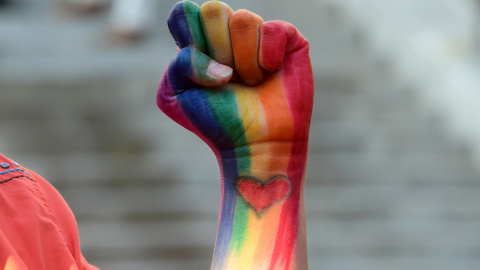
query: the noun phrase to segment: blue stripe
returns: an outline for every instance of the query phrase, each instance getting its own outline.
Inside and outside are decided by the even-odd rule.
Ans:
[[[180,51],[174,61],[171,62],[168,68],[169,80],[172,87],[174,89],[175,95],[181,93],[192,85],[192,83],[189,77],[194,77],[194,72],[192,66],[192,56],[193,50],[190,46]]]
[[[228,248],[232,237],[234,225],[234,218],[236,206],[236,201],[237,197],[235,192],[234,181],[238,176],[237,161],[231,156],[235,156],[235,150],[227,151],[222,153],[222,163],[224,175],[224,186],[221,210],[222,210],[220,218],[219,230],[217,236],[214,255],[214,265],[213,269],[222,269],[224,261],[215,261],[220,259],[224,260],[228,259],[227,256]]]
[[[11,169],[3,171],[0,172],[0,174],[3,174],[15,171],[22,171],[28,174],[30,174],[30,173],[20,168],[14,168],[16,169]]]
[[[177,44],[180,48],[183,48],[193,44],[193,39],[184,10],[184,3],[180,2],[175,5],[172,9],[168,17],[167,23],[170,31]]]
[[[237,197],[235,192],[234,181],[238,176],[238,166],[236,157],[235,144],[223,128],[215,115],[213,103],[222,101],[221,98],[216,100],[203,89],[196,88],[192,88],[177,95],[179,101],[186,116],[206,138],[213,142],[220,150],[225,149],[230,149],[221,151],[222,168],[223,168],[224,185],[219,227],[214,254],[214,265],[212,269],[220,269],[224,261],[215,261],[227,259],[228,248],[232,238]],[[216,92],[217,96],[221,94],[228,94],[228,91]],[[240,120],[232,117],[231,122],[237,122]],[[224,115],[223,117],[229,117]]]
[[[228,137],[226,132],[224,131],[216,117],[209,99],[205,90],[197,88],[192,88],[177,95],[178,101],[179,101],[184,112],[187,117],[203,135],[216,145],[220,150],[227,149],[234,149],[234,142]],[[231,157],[235,157],[234,152]]]

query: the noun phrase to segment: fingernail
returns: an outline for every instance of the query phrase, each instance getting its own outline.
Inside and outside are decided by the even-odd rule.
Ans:
[[[209,63],[207,70],[208,73],[213,76],[219,78],[223,78],[227,77],[231,75],[233,71],[233,69],[228,66],[221,64],[213,60]]]

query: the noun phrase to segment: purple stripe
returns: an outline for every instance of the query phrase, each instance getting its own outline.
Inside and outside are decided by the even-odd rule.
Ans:
[[[237,198],[235,192],[234,185],[234,181],[238,176],[237,162],[235,158],[235,151],[233,150],[222,152],[222,163],[224,175],[224,188],[221,208],[222,210],[220,218],[219,230],[217,235],[213,263],[213,269],[217,269],[222,267],[224,261],[216,261],[220,259],[224,260],[227,259],[227,255],[228,249],[232,236],[234,226],[233,225]]]
[[[184,3],[179,1],[172,9],[168,17],[167,23],[170,31],[177,45],[181,48],[183,48],[193,44],[193,39],[184,10]]]

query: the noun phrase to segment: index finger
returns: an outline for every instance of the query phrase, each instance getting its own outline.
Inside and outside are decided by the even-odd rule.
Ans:
[[[191,46],[204,53],[207,53],[207,47],[200,22],[200,7],[196,4],[190,1],[183,1],[176,4],[171,10],[167,21],[169,29],[179,48]]]

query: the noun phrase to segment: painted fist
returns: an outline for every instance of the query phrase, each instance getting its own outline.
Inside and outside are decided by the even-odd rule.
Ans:
[[[222,193],[219,226],[212,265],[213,270],[258,269],[307,269],[306,239],[303,188],[307,154],[308,135],[314,95],[312,70],[309,55],[309,44],[293,25],[282,21],[263,22],[262,18],[247,10],[234,11],[221,1],[208,1],[200,7],[188,0],[175,5],[168,18],[169,28],[179,48],[179,52],[166,69],[160,81],[157,92],[157,104],[162,111],[179,124],[201,137],[216,154],[222,172]]]
[[[307,141],[313,101],[313,78],[309,54],[309,44],[293,25],[282,21],[273,21],[263,22],[262,18],[247,10],[234,11],[221,1],[210,1],[199,7],[194,2],[184,1],[174,6],[168,18],[168,26],[180,50],[163,74],[157,92],[157,104],[161,110],[178,123],[196,134],[206,141],[215,152],[244,148],[257,143],[287,141]]]

